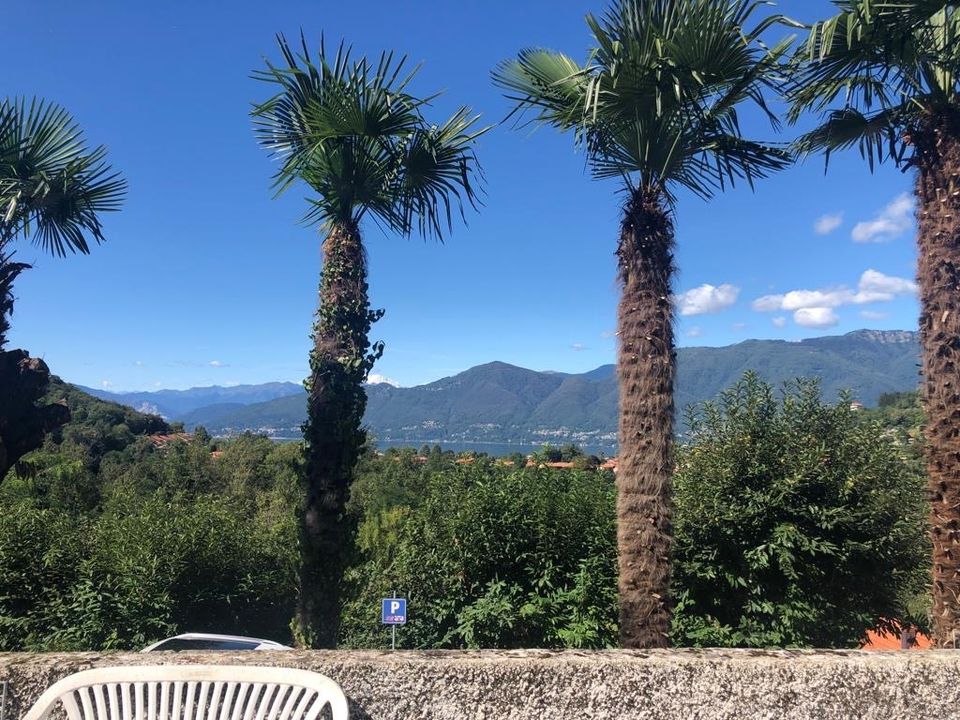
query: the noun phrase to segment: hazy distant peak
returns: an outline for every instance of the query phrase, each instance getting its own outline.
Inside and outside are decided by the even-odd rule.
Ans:
[[[862,329],[847,333],[844,337],[853,337],[880,343],[894,343],[898,344],[915,343],[919,342],[919,333],[915,331],[897,330],[884,330]]]

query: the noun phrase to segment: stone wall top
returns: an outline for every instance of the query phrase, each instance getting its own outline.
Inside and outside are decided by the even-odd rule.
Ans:
[[[0,681],[8,681],[8,699],[4,720],[19,719],[46,687],[66,675],[85,669],[115,665],[187,663],[265,665],[302,668],[324,673],[339,683],[351,701],[351,718],[459,720],[470,718],[517,720],[544,720],[556,718],[749,719],[941,718],[960,717],[960,652],[767,651],[747,650],[589,651],[518,650],[514,651],[347,651],[125,653],[0,653]]]

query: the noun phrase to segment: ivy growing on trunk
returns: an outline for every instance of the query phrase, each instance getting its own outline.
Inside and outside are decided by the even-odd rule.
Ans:
[[[320,224],[325,234],[318,311],[313,333],[308,390],[308,420],[304,428],[308,452],[306,501],[301,529],[303,550],[300,595],[294,626],[299,643],[309,647],[334,647],[337,638],[345,533],[344,509],[354,465],[364,438],[362,419],[366,401],[363,385],[384,344],[369,342],[370,329],[384,311],[370,311],[361,222],[368,214],[389,230],[406,237],[414,231],[439,239],[452,228],[452,211],[477,202],[473,181],[479,172],[472,143],[484,130],[476,127],[477,117],[462,107],[441,125],[428,124],[421,111],[431,98],[417,99],[406,90],[415,73],[404,71],[405,60],[384,52],[376,63],[351,59],[351,50],[342,45],[331,55],[322,43],[314,61],[303,37],[299,53],[280,35],[278,40],[282,61],[255,75],[279,88],[278,93],[252,110],[261,144],[282,163],[274,181],[279,193],[301,180],[314,191],[306,221]]]

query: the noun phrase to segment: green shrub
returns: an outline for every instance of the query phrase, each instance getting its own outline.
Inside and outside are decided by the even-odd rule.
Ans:
[[[396,467],[386,466],[384,495],[370,492],[369,479],[358,488],[370,504],[358,528],[356,561],[347,576],[350,584],[341,633],[343,644],[354,647],[385,646],[390,641],[379,625],[379,599],[395,591],[409,597],[410,622],[398,630],[399,641],[406,647],[604,647],[616,641],[616,594],[612,480],[606,473],[570,471],[512,471],[483,458],[469,465],[446,467],[428,474],[409,467],[408,482],[398,482]],[[405,498],[409,504],[387,507],[383,497]]]
[[[816,383],[801,381],[786,387],[779,402],[771,387],[751,373],[714,403],[705,405],[692,419],[690,441],[680,449],[674,491],[676,512],[674,589],[677,600],[673,642],[703,646],[794,646],[855,647],[867,628],[892,619],[920,619],[911,611],[929,576],[922,480],[915,466],[877,424],[863,420],[844,397],[835,405],[823,404]]]

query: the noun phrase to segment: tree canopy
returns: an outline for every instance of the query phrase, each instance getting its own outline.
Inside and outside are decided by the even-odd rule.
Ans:
[[[253,114],[260,142],[281,162],[274,181],[279,194],[299,179],[307,183],[317,194],[305,219],[312,222],[334,222],[353,227],[367,214],[394,231],[406,236],[417,228],[422,234],[440,238],[453,222],[454,211],[462,213],[464,204],[477,204],[476,176],[480,173],[472,143],[486,130],[476,125],[478,118],[463,106],[441,124],[429,124],[422,113],[434,96],[419,98],[408,92],[417,70],[406,70],[406,60],[384,52],[376,63],[351,57],[351,49],[342,44],[330,55],[323,41],[314,62],[303,36],[298,54],[281,34],[277,38],[283,61],[279,66],[267,61],[267,70],[255,72],[255,77],[280,87],[277,94],[254,108]]]
[[[825,115],[821,125],[797,139],[797,148],[802,153],[839,150],[856,147],[871,166],[890,158],[898,164],[910,160],[911,136],[925,119],[960,112],[957,82],[960,77],[960,14],[955,4],[944,0],[834,0],[840,13],[813,25],[805,44],[796,52],[788,96],[792,103],[788,116],[793,122],[808,110]]]
[[[776,127],[778,118],[768,107],[765,95],[782,80],[778,64],[791,42],[786,38],[768,49],[760,37],[775,24],[789,22],[780,15],[769,15],[747,29],[760,3],[743,0],[716,2],[709,0],[616,1],[602,17],[586,16],[595,47],[582,65],[562,53],[535,47],[521,51],[517,58],[501,62],[493,73],[494,82],[505,90],[519,112],[529,114],[534,122],[573,132],[578,145],[585,149],[595,178],[620,178],[627,186],[672,195],[678,185],[706,198],[741,178],[749,183],[789,164],[789,156],[783,148],[742,137],[737,106],[752,102]]]

